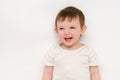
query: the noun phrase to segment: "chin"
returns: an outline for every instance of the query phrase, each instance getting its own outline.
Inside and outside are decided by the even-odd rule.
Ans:
[[[72,47],[74,45],[72,44],[64,44],[64,46],[68,47]]]

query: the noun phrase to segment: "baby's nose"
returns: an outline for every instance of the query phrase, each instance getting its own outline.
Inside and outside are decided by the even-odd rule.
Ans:
[[[65,30],[64,34],[65,33],[66,34],[70,34],[70,31],[69,30]]]

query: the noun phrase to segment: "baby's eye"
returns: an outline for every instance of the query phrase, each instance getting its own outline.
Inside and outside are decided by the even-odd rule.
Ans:
[[[75,29],[75,27],[70,27],[70,29]]]
[[[63,30],[65,28],[60,27],[62,28],[59,28],[59,30]]]

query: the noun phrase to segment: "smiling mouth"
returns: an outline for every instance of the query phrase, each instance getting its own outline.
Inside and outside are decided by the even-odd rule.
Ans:
[[[67,37],[69,38],[64,38],[66,42],[70,42],[73,38],[74,37]]]

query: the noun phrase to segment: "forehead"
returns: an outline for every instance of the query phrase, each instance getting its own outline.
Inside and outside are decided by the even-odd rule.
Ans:
[[[58,20],[57,21],[57,25],[63,24],[64,26],[65,22],[67,24],[80,24],[80,22],[79,17],[73,17],[75,18],[67,17],[65,18],[61,18]]]
[[[71,21],[74,19],[79,18],[79,16],[77,15],[73,15],[75,16],[59,16],[57,19],[57,21],[61,21],[61,22],[66,20]]]

